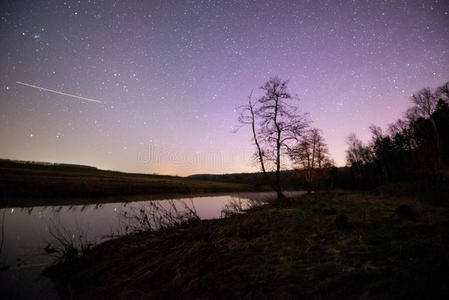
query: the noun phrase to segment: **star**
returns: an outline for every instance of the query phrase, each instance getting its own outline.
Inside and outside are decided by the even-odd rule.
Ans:
[[[170,166],[168,161],[160,161],[152,172],[167,171],[184,175],[205,172],[219,173],[254,171],[244,159],[231,161],[233,151],[248,153],[240,149],[251,149],[252,145],[244,130],[236,134],[231,133],[241,105],[245,104],[252,89],[254,100],[261,96],[260,86],[273,75],[289,81],[290,93],[297,94],[299,110],[312,116],[313,126],[321,128],[337,164],[344,165],[344,139],[354,127],[365,135],[369,125],[374,124],[384,127],[403,114],[410,103],[409,95],[424,87],[436,87],[449,79],[449,46],[448,7],[445,1],[424,0],[419,2],[351,1],[185,1],[148,1],[116,2],[112,5],[101,1],[67,1],[57,4],[17,0],[2,7],[0,34],[7,43],[2,44],[1,97],[0,139],[2,143],[2,156],[15,158],[20,153],[21,159],[66,160],[71,162],[99,164],[124,171],[148,172],[148,165],[138,160],[137,145],[150,138],[161,147],[154,151],[164,152],[164,148],[175,148],[188,157],[196,152],[209,153],[219,146],[226,160],[221,168],[198,164]],[[102,105],[95,106],[85,101],[67,101],[62,94],[44,92],[36,88],[16,88],[17,81],[78,97],[101,99]],[[32,148],[28,138],[34,138]],[[86,154],[86,149],[96,149]]]

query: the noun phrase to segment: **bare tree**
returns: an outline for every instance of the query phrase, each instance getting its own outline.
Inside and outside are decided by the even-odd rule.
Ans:
[[[352,132],[347,138],[348,149],[346,151],[346,158],[347,164],[351,166],[356,165],[362,165],[371,163],[373,160],[373,154],[372,149],[369,145],[365,146],[361,140],[359,140],[357,136]]]
[[[294,144],[298,142],[308,125],[308,121],[305,115],[298,112],[297,106],[289,103],[296,99],[290,95],[287,89],[288,82],[282,80],[277,77],[272,77],[260,88],[265,92],[263,96],[256,100],[252,100],[252,92],[249,98],[247,105],[240,107],[240,113],[238,121],[242,125],[251,124],[254,143],[257,149],[257,156],[263,173],[277,194],[277,198],[279,202],[286,202],[287,200],[282,191],[280,174],[282,162],[282,157],[287,154]],[[267,173],[272,170],[275,176],[273,182]]]
[[[374,155],[372,147],[369,145],[364,145],[362,141],[358,139],[358,138],[353,132],[345,139],[348,145],[348,149],[346,151],[346,161],[348,165],[354,168],[355,172],[355,176],[358,181],[362,178],[363,165],[368,165],[374,161]]]
[[[435,110],[438,100],[438,98],[434,95],[430,89],[431,88],[425,88],[412,95],[411,100],[411,102],[415,105],[410,109],[413,109],[418,116],[426,118],[431,118],[433,113]]]
[[[308,193],[310,193],[313,187],[315,175],[319,175],[324,168],[328,168],[332,165],[332,161],[329,157],[328,149],[319,129],[313,128],[304,133],[302,140],[291,149],[289,153],[290,157],[294,164],[298,165],[301,171],[304,175],[307,186]]]
[[[264,158],[264,154],[259,142],[256,125],[255,101],[252,98],[253,90],[248,97],[248,104],[239,107],[240,112],[238,117],[238,121],[239,125],[236,131],[242,126],[250,124],[252,131],[252,138],[255,145],[257,149],[257,157],[260,164],[264,176],[268,177],[267,172],[265,166]]]

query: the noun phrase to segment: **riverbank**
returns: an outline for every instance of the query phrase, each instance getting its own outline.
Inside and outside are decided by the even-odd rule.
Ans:
[[[94,204],[111,202],[111,197],[115,197],[135,195],[153,195],[160,199],[162,195],[190,194],[213,193],[222,193],[252,191],[252,186],[242,184],[214,182],[183,177],[142,174],[137,174],[100,170],[93,167],[61,164],[41,164],[28,162],[24,163],[6,160],[0,160],[0,207],[6,207],[78,204]],[[122,198],[118,198],[117,202],[121,202]]]
[[[62,295],[79,298],[134,298],[171,299],[216,298],[220,299],[241,298],[257,299],[282,298],[448,298],[449,292],[446,280],[449,276],[449,215],[448,202],[435,202],[408,197],[393,197],[372,193],[338,192],[324,192],[296,198],[290,207],[265,206],[254,209],[245,215],[237,215],[230,218],[206,221],[197,221],[160,232],[147,232],[124,237],[104,243],[86,252],[83,256],[48,269],[46,273],[55,280]]]

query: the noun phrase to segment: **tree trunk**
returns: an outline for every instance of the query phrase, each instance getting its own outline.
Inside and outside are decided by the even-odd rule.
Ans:
[[[260,145],[258,141],[255,125],[255,113],[253,107],[253,105],[250,98],[249,102],[249,106],[251,115],[251,121],[253,136],[254,141],[257,148],[259,160],[264,177],[267,180],[268,184],[270,180],[266,171],[264,162],[263,153],[261,149]]]
[[[278,95],[276,95],[275,109],[274,118],[274,124],[276,128],[277,133],[276,146],[276,163],[275,184],[278,202],[281,203],[287,202],[287,198],[283,194],[281,190],[280,179],[280,159],[281,137],[281,130],[279,125],[277,121],[278,109],[278,104],[279,102]]]
[[[280,205],[290,205],[291,203],[290,199],[287,198],[282,192],[280,188],[276,190],[277,195],[277,199],[276,203]]]
[[[438,173],[441,167],[441,157],[440,142],[440,138],[439,134],[438,129],[434,120],[432,116],[430,116],[430,120],[435,133],[434,140],[435,138],[436,154],[436,164],[434,172]]]

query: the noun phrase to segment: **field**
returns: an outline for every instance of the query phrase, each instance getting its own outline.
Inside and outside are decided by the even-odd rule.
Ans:
[[[0,160],[0,207],[11,205],[17,206],[61,204],[69,203],[74,204],[80,202],[93,202],[104,201],[99,197],[151,194],[186,194],[246,191],[252,189],[248,185],[229,183],[213,182],[182,177],[125,173],[101,170],[91,167],[73,165],[22,163],[5,160]],[[73,200],[78,197],[83,199]]]
[[[295,199],[290,207],[268,205],[251,210],[247,214],[209,221],[198,221],[157,232],[146,232],[128,236],[107,242],[87,251],[84,255],[48,269],[46,274],[56,280],[62,295],[77,298],[225,299],[289,299],[293,298],[338,299],[432,299],[449,297],[447,281],[449,277],[449,208],[447,200],[406,195],[390,195],[391,187],[373,192],[320,192]]]

